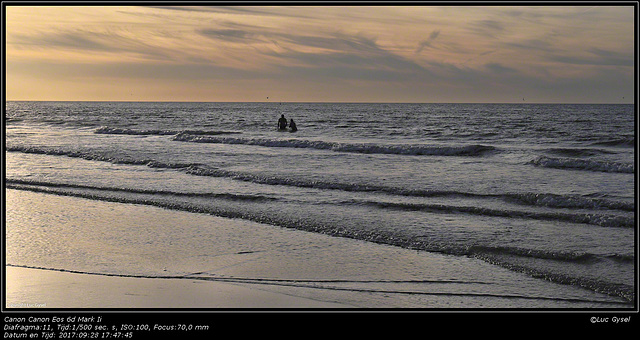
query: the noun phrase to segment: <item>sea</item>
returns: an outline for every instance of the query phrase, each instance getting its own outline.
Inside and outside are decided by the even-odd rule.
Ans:
[[[543,284],[573,287],[610,297],[613,304],[625,308],[635,305],[636,253],[636,125],[634,105],[550,104],[292,103],[288,102],[232,103],[202,102],[82,102],[8,101],[5,105],[5,191],[33,192],[134,206],[152,206],[189,214],[209,215],[327,236],[355,240],[361,243],[484,262],[489,268],[521,274]],[[7,223],[7,265],[126,275],[181,275],[198,271],[207,253],[207,244],[196,241],[202,232],[196,225],[168,237],[147,229],[135,236],[152,244],[157,237],[182,245],[169,255],[179,264],[173,267],[134,266],[104,259],[110,256],[126,257],[126,252],[90,254],[92,247],[82,247],[83,254],[65,248],[41,247],[35,252],[20,253],[25,246]],[[296,121],[297,132],[278,131],[277,122],[281,115]],[[102,236],[126,247],[129,233]],[[46,249],[58,249],[54,257]],[[130,249],[141,245],[131,241]]]

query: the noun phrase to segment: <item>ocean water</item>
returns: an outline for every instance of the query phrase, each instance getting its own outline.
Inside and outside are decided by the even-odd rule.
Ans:
[[[149,205],[196,214],[207,214],[412,250],[480,260],[497,269],[518,272],[540,282],[577,287],[631,304],[635,301],[635,210],[635,112],[634,105],[480,104],[251,103],[89,102],[7,102],[5,110],[5,188],[88,198],[94,200]],[[15,259],[8,264],[71,270],[97,265],[100,255],[85,256],[85,264],[69,253],[67,262],[46,263],[46,254]],[[295,119],[298,132],[276,131],[279,115]],[[181,258],[183,265],[170,269],[172,276],[197,271],[197,264]],[[113,273],[137,275],[145,269],[122,266],[101,269]],[[158,235],[148,232],[149,243]]]

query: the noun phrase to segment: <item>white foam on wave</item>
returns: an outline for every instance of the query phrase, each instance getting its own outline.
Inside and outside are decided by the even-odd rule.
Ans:
[[[481,145],[442,146],[407,144],[391,144],[393,145],[370,143],[350,143],[317,141],[294,139],[247,138],[221,137],[195,135],[182,133],[175,136],[173,140],[177,141],[201,143],[234,144],[251,145],[267,147],[307,148],[333,151],[372,154],[424,155],[441,156],[480,156],[488,152],[496,150],[496,147]]]
[[[634,211],[635,207],[633,203],[604,199],[596,199],[584,197],[551,194],[533,193],[515,193],[513,194],[507,194],[505,198],[516,203],[520,204],[556,208],[590,209],[608,209],[628,211]]]
[[[590,160],[586,160],[569,158],[554,158],[542,156],[532,162],[534,165],[548,168],[569,169],[618,173],[634,173],[634,165],[625,163]]]
[[[155,130],[133,129],[118,128],[108,127],[102,127],[94,131],[97,134],[111,134],[134,135],[173,135],[177,133],[177,132],[166,130]]]
[[[133,135],[175,135],[179,134],[186,133],[190,135],[218,135],[235,134],[239,134],[242,132],[234,131],[220,131],[186,130],[181,131],[173,130],[142,129],[133,129],[110,127],[103,126],[95,130],[94,133],[99,134]]]

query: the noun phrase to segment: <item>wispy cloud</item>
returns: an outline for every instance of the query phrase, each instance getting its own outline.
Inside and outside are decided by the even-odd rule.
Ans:
[[[283,51],[270,53],[276,57],[281,58],[281,62],[275,66],[281,70],[286,70],[291,74],[297,76],[342,79],[353,79],[377,81],[398,81],[419,75],[425,75],[429,72],[425,68],[413,61],[389,51],[379,45],[375,40],[359,35],[353,35],[337,32],[330,36],[322,37],[313,37],[298,35],[283,35],[279,37],[288,47]]]
[[[10,44],[14,47],[22,49],[38,49],[42,50],[75,52],[86,57],[86,52],[94,52],[105,53],[123,56],[123,54],[128,54],[142,60],[168,60],[172,59],[170,54],[166,53],[166,50],[137,38],[133,38],[124,34],[113,32],[94,32],[82,29],[77,30],[61,31],[56,31],[41,33],[34,33],[29,35],[23,34],[15,34]],[[41,58],[48,59],[55,58],[56,54],[48,54],[44,53]]]
[[[486,63],[486,68],[490,70],[492,72],[498,74],[512,73],[516,72],[516,70],[512,68],[504,66],[498,63],[488,63],[487,65]]]
[[[221,93],[233,88],[282,89],[280,96],[296,98],[295,91],[322,93],[320,100],[346,97],[349,90],[354,99],[378,98],[381,93],[406,100],[408,95],[415,96],[414,101],[442,100],[458,93],[462,99],[481,95],[504,99],[508,93],[537,91],[548,98],[571,91],[558,86],[599,88],[605,86],[633,91],[634,55],[634,7],[596,7],[587,9],[574,7],[457,6],[375,7],[252,6],[102,7],[9,7],[7,12],[6,35],[8,79],[23,79],[8,83],[9,94],[20,86],[22,92],[37,96],[36,81],[58,83],[83,78],[82,86],[100,87],[103,82],[122,81],[170,88],[176,84],[206,83],[212,87],[185,86],[183,91]],[[467,89],[462,92],[447,92],[443,89]]]
[[[433,47],[432,44],[435,39],[439,36],[440,32],[440,30],[434,30],[427,39],[420,42],[418,47],[416,51],[416,53],[420,53],[424,49]]]
[[[487,20],[479,20],[475,21],[468,25],[468,28],[471,33],[484,37],[495,39],[497,38],[499,34],[505,31],[505,25],[499,21],[486,19]]]
[[[205,36],[213,39],[234,42],[246,43],[250,39],[255,39],[256,35],[250,32],[242,30],[236,29],[203,29],[198,32]]]

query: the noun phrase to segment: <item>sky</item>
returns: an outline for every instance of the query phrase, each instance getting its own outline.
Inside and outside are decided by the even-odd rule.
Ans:
[[[495,6],[425,5],[415,6],[150,6],[5,6],[5,94],[7,100],[174,101],[230,102],[305,102],[532,103],[633,103],[635,92],[635,6]]]

